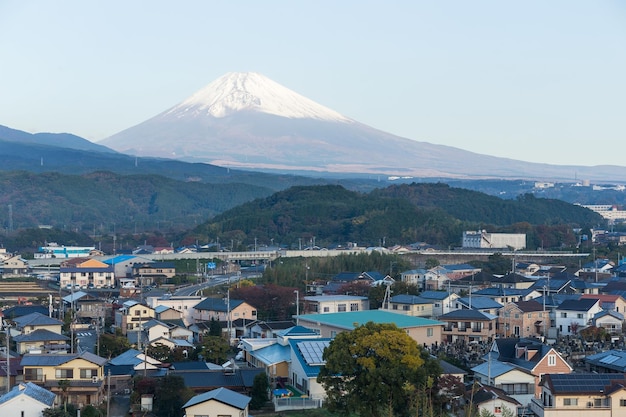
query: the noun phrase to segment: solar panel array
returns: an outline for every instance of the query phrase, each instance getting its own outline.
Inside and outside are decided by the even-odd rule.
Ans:
[[[329,346],[330,341],[305,341],[297,343],[297,346],[301,353],[304,359],[309,366],[321,365],[325,363],[323,359],[323,352],[325,348]]]
[[[623,380],[624,376],[621,374],[591,374],[587,373],[583,374],[551,374],[550,377],[555,392],[566,393],[600,392],[614,380]]]

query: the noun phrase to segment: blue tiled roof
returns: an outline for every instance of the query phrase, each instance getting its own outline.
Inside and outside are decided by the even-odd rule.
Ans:
[[[250,397],[243,395],[223,387],[197,395],[191,398],[187,403],[183,405],[183,408],[187,408],[210,400],[215,400],[242,410],[246,408],[251,399]]]
[[[481,309],[498,309],[503,307],[501,304],[495,301],[491,298],[486,296],[473,296],[471,297],[463,297],[458,299],[458,303],[459,302],[466,306],[471,308],[480,310]]]
[[[609,369],[615,370],[619,372],[626,372],[626,351],[620,350],[611,350],[603,352],[596,354],[587,356],[584,360],[587,363],[593,364],[599,366]]]
[[[125,352],[110,360],[109,363],[112,365],[118,366],[125,365],[129,365],[134,366],[143,362],[137,356],[143,353],[135,349],[130,349]]]
[[[27,383],[21,383],[13,387],[12,390],[0,397],[0,404],[2,404],[21,395],[25,395],[51,408],[57,395],[31,382]]]
[[[425,298],[437,300],[443,300],[449,296],[451,295],[447,292],[443,291],[425,291],[420,294],[420,297]]]
[[[424,298],[419,296],[404,294],[400,294],[392,297],[391,302],[402,304],[408,304],[412,305],[419,304],[432,304],[434,300]]]

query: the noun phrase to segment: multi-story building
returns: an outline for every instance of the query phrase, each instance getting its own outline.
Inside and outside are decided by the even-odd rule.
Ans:
[[[121,330],[123,335],[128,335],[129,332],[141,332],[143,329],[143,325],[155,317],[155,312],[153,308],[142,304],[134,300],[130,300],[123,303],[122,308],[121,308],[115,312],[115,323]]]
[[[331,313],[353,311],[358,311],[369,310],[369,300],[367,297],[343,295],[327,295],[325,296],[308,296],[304,297],[304,314]]]
[[[501,309],[498,316],[497,333],[500,337],[520,337],[524,338],[533,337],[540,337],[547,334],[548,330],[551,326],[549,315],[549,311],[540,303],[534,300],[528,301],[520,301],[508,303]]]
[[[540,385],[541,391],[539,396],[531,401],[530,408],[535,416],[542,417],[582,416],[597,417],[626,416],[626,381],[623,374],[571,373],[573,374],[544,374]]]
[[[55,393],[59,399],[66,396],[69,403],[73,404],[81,408],[86,405],[98,405],[102,402],[105,384],[103,367],[107,360],[88,352],[84,352],[80,354],[27,354],[23,356],[21,363],[23,370],[24,382],[32,382]],[[67,381],[67,388],[62,387],[59,381]]]
[[[91,288],[111,288],[115,286],[115,279],[113,267],[94,259],[90,259],[83,262],[76,263],[70,262],[61,265],[60,270],[60,284],[61,288],[80,288],[84,289]]]

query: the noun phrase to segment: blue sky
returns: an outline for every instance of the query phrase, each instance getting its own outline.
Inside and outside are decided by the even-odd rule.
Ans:
[[[69,132],[96,141],[141,122],[177,104],[219,76],[232,71],[256,71],[317,102],[372,127],[412,139],[462,148],[475,152],[535,162],[584,165],[610,164],[626,165],[623,149],[626,138],[626,1],[531,0],[521,1],[377,1],[355,0],[331,1],[120,1],[92,2],[86,1],[0,0],[0,124],[31,132]]]

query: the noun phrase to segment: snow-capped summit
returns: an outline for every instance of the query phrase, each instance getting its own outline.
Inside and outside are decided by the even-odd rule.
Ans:
[[[220,77],[179,104],[143,122],[105,139],[99,143],[117,151],[138,156],[162,157],[209,163],[224,167],[291,172],[320,172],[376,174],[422,177],[528,178],[529,171],[541,178],[570,178],[572,167],[530,163],[478,154],[456,148],[403,138],[376,129],[346,117],[294,92],[257,73],[239,73],[233,72]],[[582,173],[582,168],[578,167],[575,172]]]
[[[349,119],[334,111],[310,100],[260,74],[252,72],[231,72],[217,79],[165,113],[164,116],[193,117],[211,116],[217,118],[222,118],[241,111],[250,111],[269,114],[293,119],[306,118],[322,120],[350,122]]]

